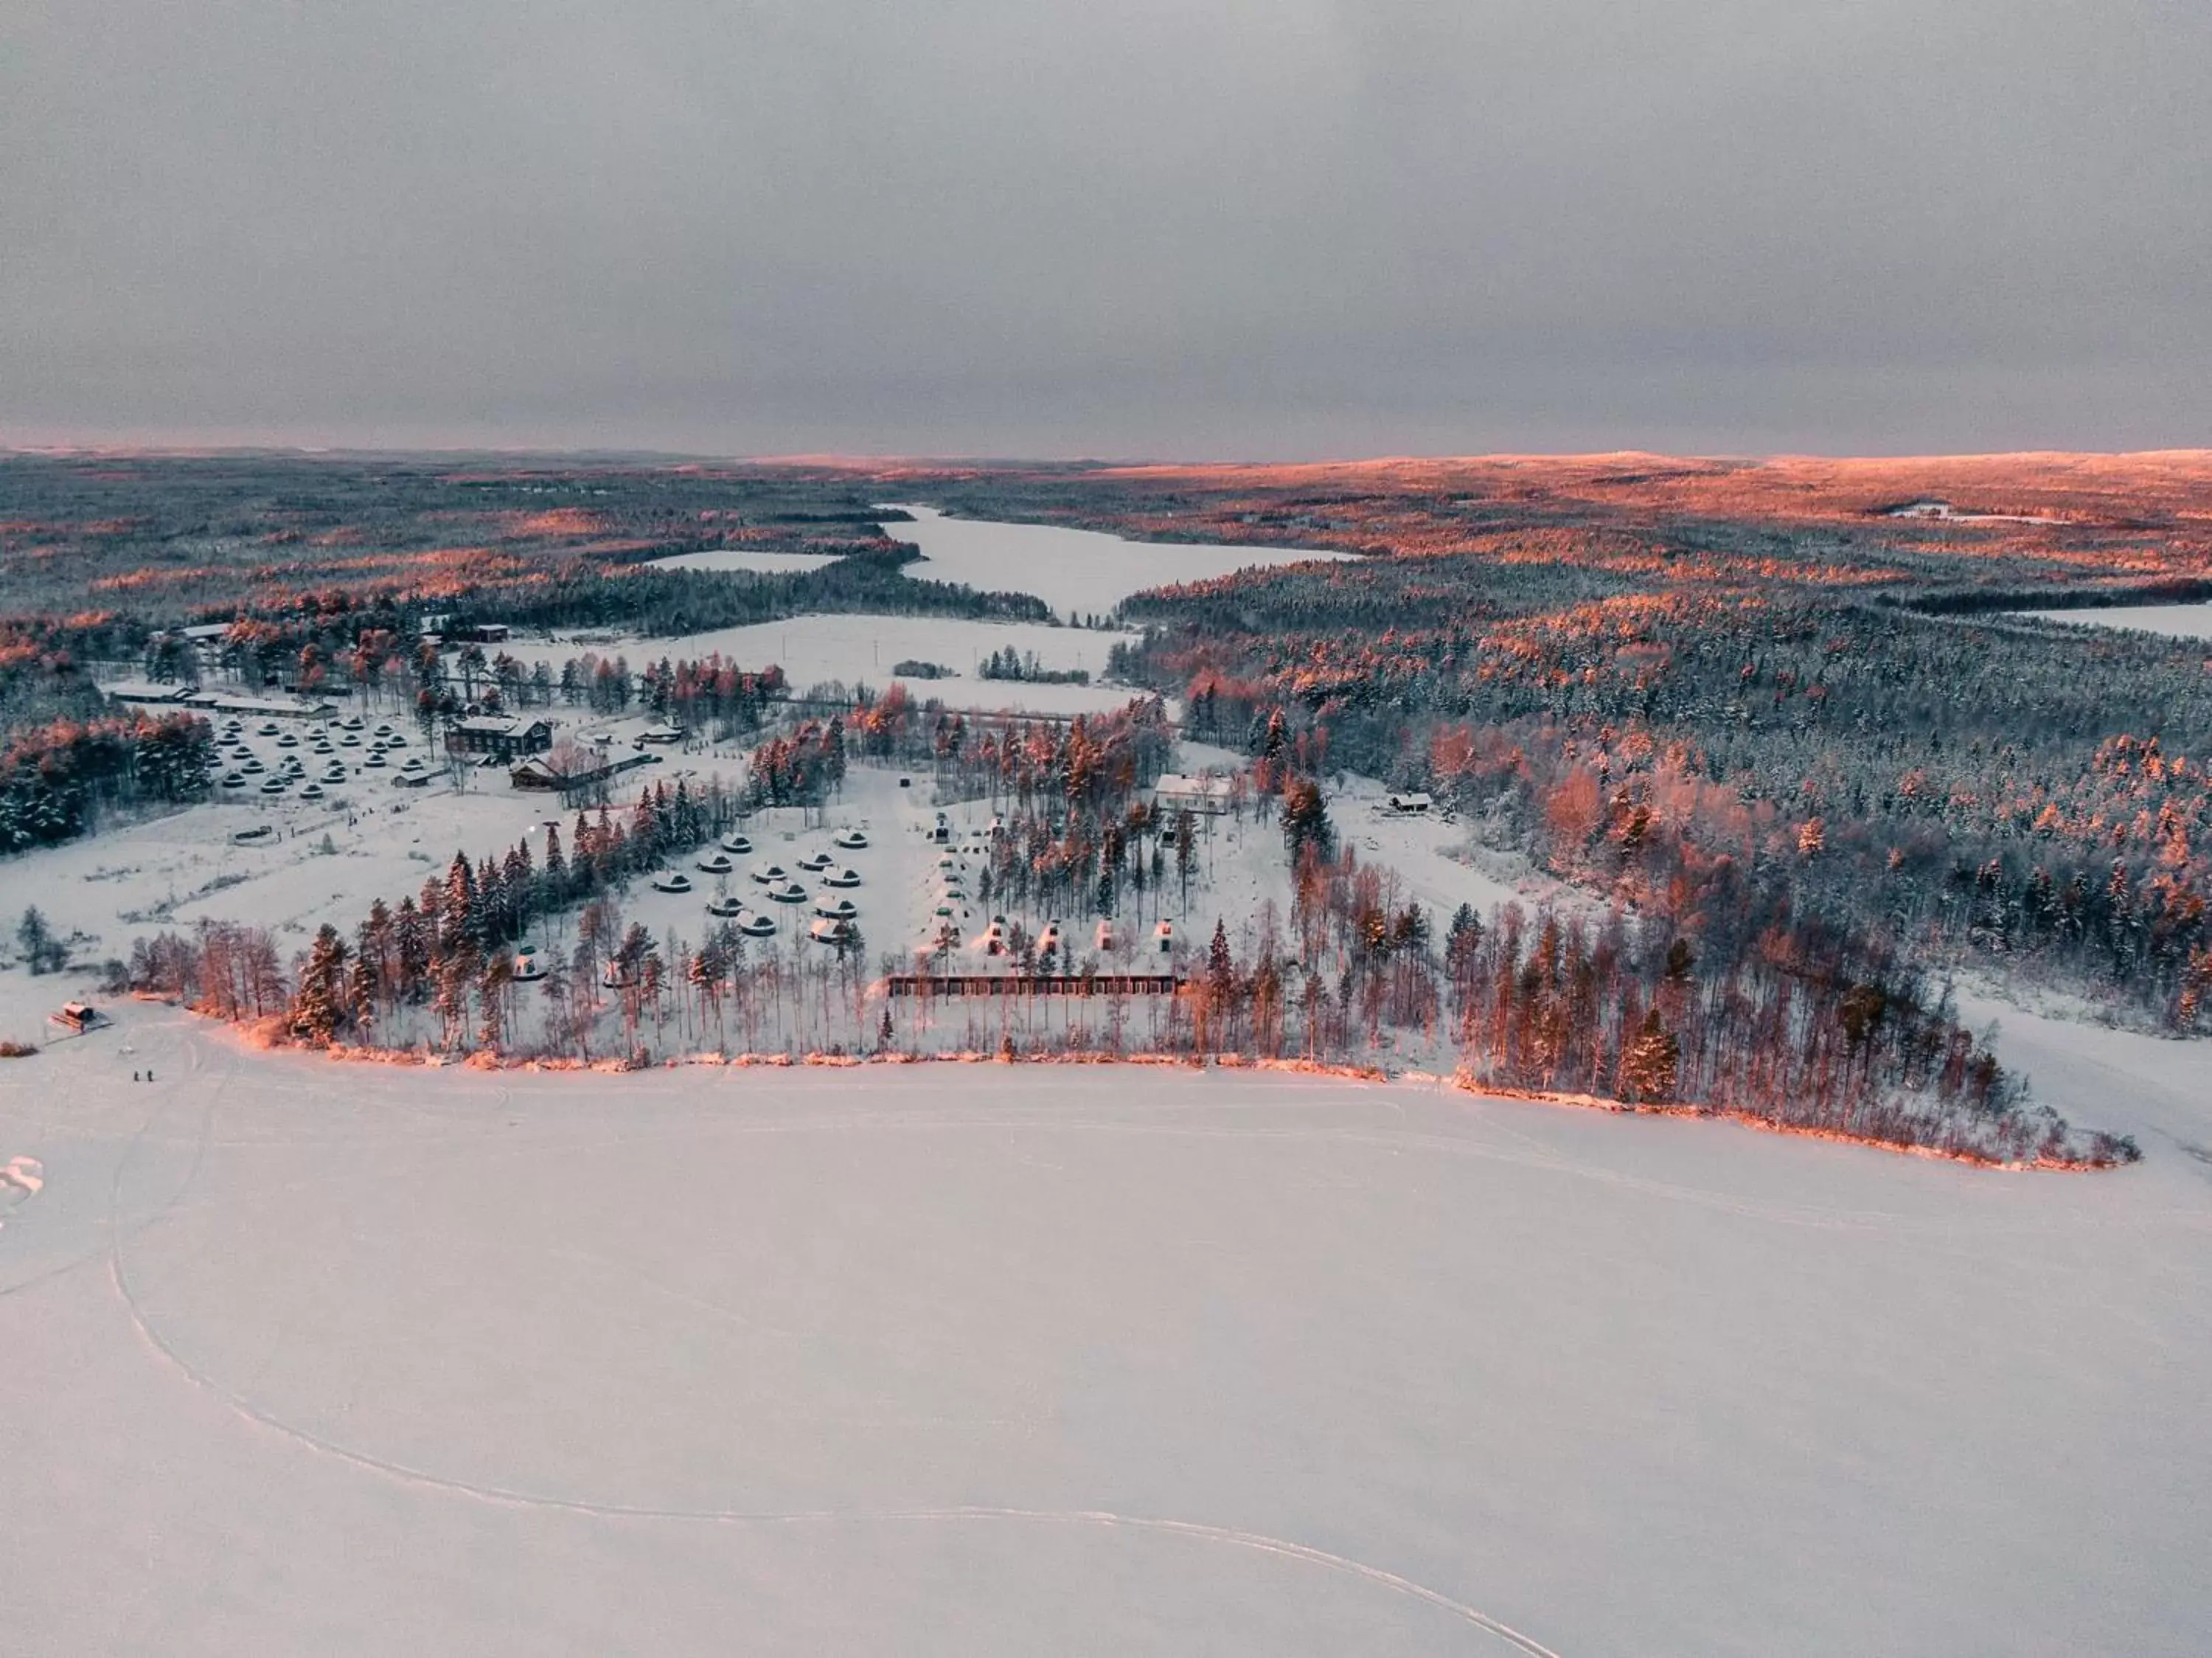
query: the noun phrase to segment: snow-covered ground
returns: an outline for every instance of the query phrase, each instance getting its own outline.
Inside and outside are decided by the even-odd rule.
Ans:
[[[1518,1653],[2197,1655],[2212,1616],[2201,1546],[2212,1515],[2212,1169],[2160,1142],[2138,1169],[2100,1176],[2009,1176],[1712,1125],[1626,1119],[1398,1087],[1161,1070],[950,1066],[786,1073],[691,1069],[618,1076],[422,1072],[252,1052],[173,1010],[125,1003],[117,1027],[0,1066],[0,1164],[18,1171],[0,1227],[1,1650],[28,1653]],[[0,1003],[52,990],[6,972]]]
[[[1051,670],[1087,669],[1095,678],[1103,673],[1110,646],[1133,635],[1031,623],[983,622],[933,616],[816,615],[669,637],[590,636],[586,638],[514,642],[506,649],[523,662],[545,661],[556,671],[562,661],[588,651],[610,660],[622,655],[635,670],[659,659],[700,659],[715,652],[750,670],[780,664],[795,691],[832,681],[884,687],[895,679],[894,666],[905,659],[929,661],[953,671],[946,679],[906,682],[916,698],[935,698],[951,709],[1069,714],[1119,708],[1140,692],[1124,687],[1100,685],[1041,685],[982,680],[976,671],[985,655],[1008,648]]]
[[[1431,907],[1440,929],[1461,903],[1469,903],[1486,919],[1492,908],[1510,902],[1531,911],[1543,904],[1562,911],[1595,911],[1604,906],[1590,894],[1534,869],[1526,855],[1474,844],[1468,826],[1436,814],[1402,814],[1389,808],[1387,788],[1377,780],[1348,774],[1329,800],[1329,811],[1343,841],[1365,863],[1382,865],[1397,872],[1410,895]]]
[[[242,789],[218,788],[210,802],[11,857],[0,866],[0,913],[10,926],[26,905],[36,905],[61,934],[83,933],[79,958],[128,957],[132,939],[172,928],[185,931],[203,917],[268,927],[285,950],[300,948],[325,920],[349,932],[378,897],[394,904],[444,871],[455,852],[499,856],[549,817],[571,821],[555,795],[512,789],[503,765],[465,769],[457,781],[412,719],[390,721],[406,741],[379,770],[364,766],[368,747],[319,756],[303,726],[300,747],[287,751],[249,724],[240,741],[264,765]],[[734,787],[744,773],[738,745],[720,753],[675,753],[616,780],[615,799],[626,808],[643,783],[716,775]],[[334,760],[349,774],[315,802],[301,798],[301,784],[268,796],[258,786],[291,754],[305,755],[306,777],[319,778]],[[566,733],[630,732],[646,722],[643,716],[605,721],[573,709],[544,710]],[[394,783],[405,759],[419,756],[436,771],[417,789]],[[218,771],[236,769],[231,743],[222,743]],[[236,836],[266,830],[264,837],[241,844]]]
[[[1215,578],[1240,570],[1306,561],[1336,561],[1352,557],[1343,552],[1212,544],[1139,542],[1102,533],[1038,525],[952,518],[933,508],[908,505],[914,522],[886,522],[885,533],[921,547],[926,561],[907,566],[907,574],[921,578],[961,583],[980,589],[1029,593],[1044,600],[1060,617],[1108,616],[1131,594],[1156,587]]]
[[[1993,1023],[1998,1029],[1997,1051],[2006,1064],[2030,1077],[2037,1095],[2079,1123],[2136,1137],[2147,1156],[2194,1159],[2212,1179],[2212,1047],[2203,1041],[2169,1039],[2020,1007],[1979,990],[1962,989],[1954,993],[1961,1021],[1978,1031]]]
[[[2020,615],[2043,620],[2130,629],[2174,637],[2212,639],[2212,604],[2197,603],[2020,612]]]

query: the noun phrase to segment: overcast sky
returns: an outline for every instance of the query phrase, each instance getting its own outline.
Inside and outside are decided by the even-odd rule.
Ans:
[[[2212,444],[2212,6],[2204,0],[0,0],[0,443],[107,441],[662,448],[729,454],[816,451],[1240,458],[1637,447],[1728,452],[2191,447]]]

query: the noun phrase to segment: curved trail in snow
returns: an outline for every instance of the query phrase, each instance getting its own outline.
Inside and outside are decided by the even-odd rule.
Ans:
[[[361,1452],[277,1418],[232,1392],[181,1356],[153,1326],[131,1290],[118,1236],[110,1251],[111,1281],[136,1332],[164,1362],[192,1385],[218,1399],[241,1418],[319,1454],[408,1485],[492,1504],[608,1520],[763,1526],[1023,1523],[1130,1531],[1217,1544],[1314,1566],[1435,1607],[1528,1658],[1564,1658],[1555,1649],[1467,1603],[1395,1572],[1291,1539],[1203,1522],[1096,1509],[1038,1509],[984,1506],[869,1509],[763,1510],[669,1508],[599,1503],[464,1481]]]

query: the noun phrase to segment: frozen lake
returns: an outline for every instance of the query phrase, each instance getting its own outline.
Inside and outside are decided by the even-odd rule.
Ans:
[[[908,679],[907,687],[917,700],[933,698],[957,710],[1068,714],[1119,709],[1141,692],[1098,684],[1037,684],[981,679],[979,670],[982,658],[1002,649],[1036,656],[1041,667],[1103,674],[1113,644],[1137,637],[1136,634],[1047,625],[863,613],[816,614],[675,637],[630,637],[594,643],[517,641],[507,648],[520,661],[544,661],[556,670],[565,659],[589,651],[608,659],[623,655],[635,670],[661,658],[698,659],[716,653],[750,669],[779,664],[798,692],[830,680],[884,688],[895,678],[895,664],[910,659],[932,662],[951,672],[939,680]]]
[[[2014,613],[2038,619],[2136,630],[2169,637],[2212,640],[2212,603],[2183,604],[2031,611]]]
[[[1487,1653],[2199,1655],[2212,1612],[2201,1546],[2212,1517],[2212,1207],[2203,1091],[2136,1074],[2126,1043],[2082,1050],[2082,1076],[2166,1128],[2139,1169],[2105,1177],[2009,1176],[1747,1131],[1300,1078],[986,1066],[854,1072],[690,1070],[623,1076],[431,1073],[248,1052],[173,1010],[124,1003],[119,1028],[0,1065],[0,1166],[15,1168],[0,1228],[2,1648],[26,1653]]]
[[[1026,592],[1044,600],[1059,616],[1107,616],[1130,595],[1155,587],[1217,577],[1242,570],[1316,560],[1340,561],[1353,555],[1255,546],[1130,541],[1108,533],[1054,527],[954,518],[929,507],[905,505],[915,521],[885,523],[885,533],[920,546],[927,562],[908,566],[908,573],[920,578],[963,583],[980,589]]]

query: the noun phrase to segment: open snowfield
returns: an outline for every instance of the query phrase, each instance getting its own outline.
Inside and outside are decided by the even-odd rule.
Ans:
[[[2168,637],[2212,640],[2212,604],[2198,603],[2022,612],[2019,614],[2043,620],[2136,630]]]
[[[929,661],[954,671],[947,679],[908,682],[915,698],[936,698],[952,710],[1067,714],[1120,708],[1140,692],[1121,686],[983,680],[975,671],[984,656],[1007,647],[1024,655],[1034,653],[1042,667],[1055,670],[1085,668],[1095,677],[1103,673],[1110,647],[1134,635],[1030,623],[972,621],[951,618],[830,613],[667,637],[626,637],[611,642],[596,634],[589,641],[516,641],[506,649],[525,663],[544,661],[556,671],[565,660],[590,651],[607,659],[623,655],[635,670],[659,659],[700,659],[715,652],[750,670],[780,664],[795,692],[831,681],[884,687],[896,677],[891,669],[902,660]]]
[[[2201,1654],[2212,1608],[2201,1547],[2212,1515],[2212,1170],[2159,1142],[2136,1171],[2098,1177],[2010,1176],[1743,1131],[1284,1076],[994,1066],[785,1073],[696,1069],[623,1076],[423,1072],[255,1053],[172,1009],[126,1004],[118,1027],[0,1067],[0,1160],[16,1198],[0,1215],[0,1557],[9,1564],[0,1649],[22,1653],[912,1653]],[[2159,1105],[2185,1137],[2212,1140],[2203,1092]],[[9,972],[0,1001],[46,993]]]
[[[1338,561],[1354,556],[1337,552],[1198,543],[1140,543],[1103,533],[1040,525],[954,518],[929,507],[906,505],[915,521],[884,523],[886,534],[921,547],[926,560],[907,567],[909,576],[963,584],[981,589],[1030,593],[1043,600],[1060,616],[1109,615],[1127,597],[1152,588],[1214,578],[1243,570],[1311,561]]]

